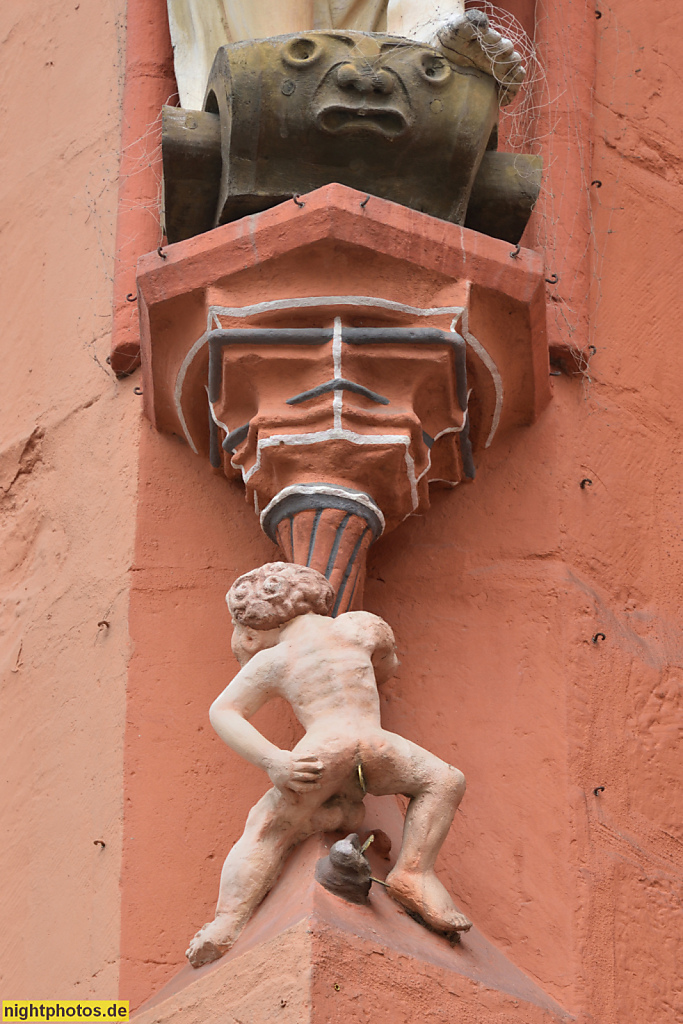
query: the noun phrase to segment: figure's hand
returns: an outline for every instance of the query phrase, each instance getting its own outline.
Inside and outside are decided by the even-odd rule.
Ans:
[[[521,55],[514,48],[512,42],[490,27],[487,16],[481,11],[471,10],[462,17],[442,26],[437,32],[438,46],[452,63],[476,67],[494,77],[501,87],[500,104],[505,105],[512,100],[519,90],[526,74]]]
[[[296,759],[290,751],[279,751],[278,756],[271,761],[267,771],[273,785],[281,791],[288,790],[298,793],[305,793],[320,787],[323,768],[323,764],[315,755]]]

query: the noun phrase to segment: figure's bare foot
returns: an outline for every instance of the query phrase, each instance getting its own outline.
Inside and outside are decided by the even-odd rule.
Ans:
[[[390,896],[410,911],[418,914],[433,930],[446,935],[467,931],[472,927],[472,922],[454,906],[450,896],[433,871],[425,872],[398,871],[394,869],[387,878],[387,890]]]
[[[218,916],[215,920],[204,925],[194,936],[185,954],[191,965],[196,968],[220,958],[229,950],[236,940],[237,936],[233,927],[231,930],[229,919]]]
[[[526,75],[521,56],[514,48],[514,44],[490,26],[487,16],[482,11],[470,10],[462,17],[443,26],[437,31],[438,45],[448,59],[455,64],[475,67],[494,77],[501,87],[500,105],[507,105],[518,92]]]

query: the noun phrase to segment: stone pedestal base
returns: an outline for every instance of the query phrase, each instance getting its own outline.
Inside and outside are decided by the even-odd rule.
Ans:
[[[316,916],[301,920],[271,940],[237,957],[201,969],[189,978],[184,970],[186,986],[155,1002],[135,1016],[136,1024],[208,1024],[212,1022],[250,1024],[366,1024],[536,1024],[551,1024],[569,1019],[553,1006],[531,1002],[534,986],[524,978],[527,991],[508,992],[495,986],[496,979],[477,981],[458,971],[456,962],[471,958],[473,949],[484,942],[475,935],[463,942],[462,950],[452,952],[454,966],[450,969],[399,951],[378,939],[374,941],[351,934]],[[325,901],[337,899],[325,893]]]
[[[314,836],[292,854],[281,877],[225,958],[194,971],[188,965],[135,1016],[136,1024],[219,1024],[370,1024],[553,1024],[569,1018],[552,1000],[474,928],[455,945],[416,922],[375,882],[368,907],[350,904],[326,891],[313,879],[317,858],[326,855],[338,835]],[[394,843],[391,861],[369,851],[374,877],[384,878],[393,863],[401,820],[395,798],[368,799],[368,828],[380,827],[391,834]]]

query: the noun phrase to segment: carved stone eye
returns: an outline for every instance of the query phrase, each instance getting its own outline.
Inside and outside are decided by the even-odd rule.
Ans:
[[[323,48],[317,40],[302,36],[292,39],[286,44],[283,54],[284,61],[292,66],[301,67],[311,64],[319,58],[323,52]]]
[[[423,74],[427,80],[435,84],[444,82],[451,76],[451,70],[446,60],[435,54],[423,54],[421,60],[421,69]]]

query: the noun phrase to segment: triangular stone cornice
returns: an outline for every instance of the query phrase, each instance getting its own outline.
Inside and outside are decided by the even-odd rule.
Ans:
[[[143,256],[138,265],[138,283],[148,306],[200,288],[218,276],[229,276],[323,241],[336,241],[401,260],[446,276],[482,281],[522,303],[531,303],[544,281],[543,258],[529,249],[516,250],[510,244],[376,197],[366,195],[340,184],[330,184],[306,195],[175,244]]]

